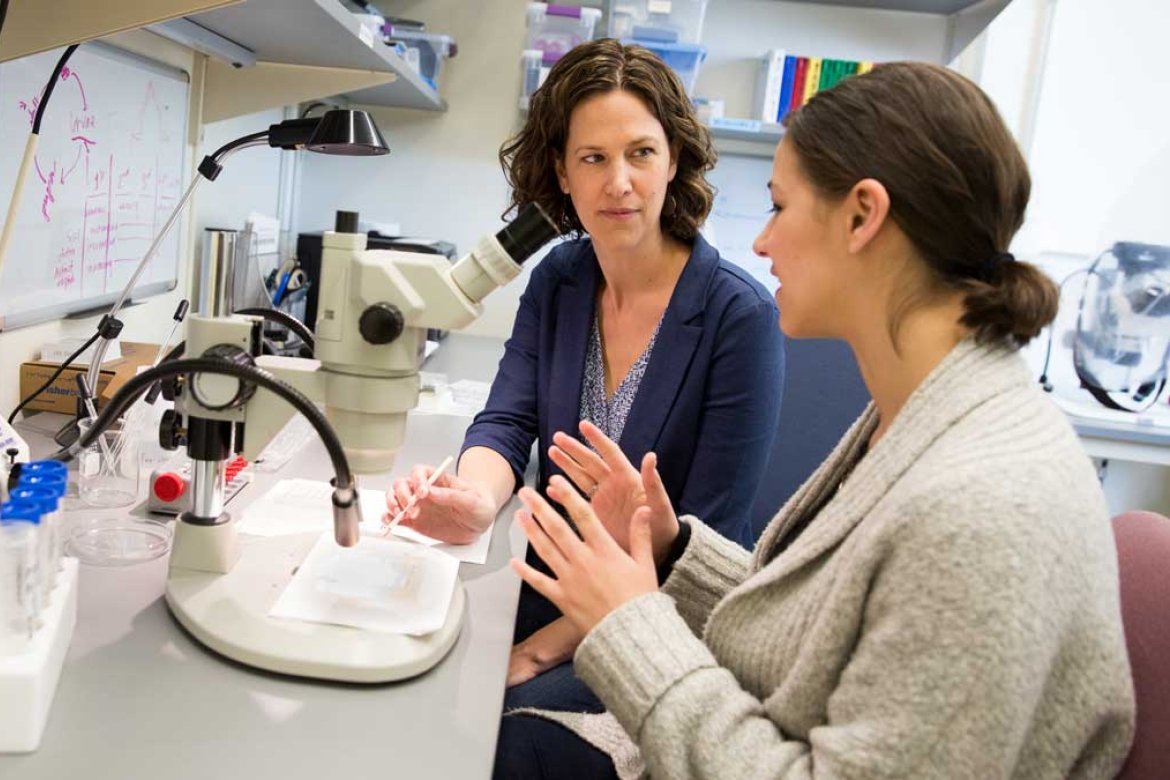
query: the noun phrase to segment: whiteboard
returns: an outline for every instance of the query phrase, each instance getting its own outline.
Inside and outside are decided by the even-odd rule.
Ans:
[[[708,180],[717,190],[715,201],[703,232],[708,241],[719,250],[722,257],[746,270],[771,293],[775,293],[779,283],[770,273],[770,261],[755,254],[752,250],[752,245],[770,217],[771,201],[766,185],[771,177],[772,160],[756,156],[735,155],[722,152],[715,167],[708,175]]]
[[[7,256],[0,274],[0,331],[111,305],[183,193],[189,80],[184,72],[101,43],[87,43],[75,51],[54,90],[43,118],[35,163],[27,176]],[[5,215],[40,95],[63,50],[56,50],[0,64],[0,182],[0,220]],[[175,227],[139,280],[132,297],[166,292],[177,284],[180,252],[179,230]]]

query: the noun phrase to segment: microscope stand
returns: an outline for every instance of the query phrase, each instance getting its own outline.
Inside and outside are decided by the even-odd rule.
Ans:
[[[438,631],[424,636],[385,634],[343,626],[271,618],[267,614],[321,534],[312,533],[274,537],[242,538],[240,558],[231,571],[222,574],[171,566],[166,588],[166,600],[177,621],[200,642],[220,654],[247,665],[289,675],[359,683],[381,683],[413,677],[433,667],[445,656],[458,638],[466,608],[466,596],[461,584],[457,584],[445,624]]]

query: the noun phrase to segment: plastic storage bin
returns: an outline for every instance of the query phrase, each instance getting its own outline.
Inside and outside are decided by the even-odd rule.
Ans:
[[[633,44],[643,46],[657,55],[680,76],[688,95],[692,95],[695,87],[700,66],[706,55],[706,48],[696,44],[679,43],[675,44],[636,39],[623,39],[622,44]]]
[[[620,38],[633,38],[642,41],[654,41],[666,44],[683,43],[696,44],[700,42],[707,0],[609,0],[609,37]]]
[[[529,2],[527,16],[528,37],[525,49],[543,51],[545,64],[551,64],[577,45],[593,38],[595,28],[601,16],[601,10],[596,8],[551,4],[540,2]]]
[[[421,77],[436,89],[445,59],[456,56],[458,50],[456,42],[451,36],[401,28],[388,23],[383,27],[384,40],[388,44],[401,43],[409,50],[404,59],[413,66],[417,57],[418,71]]]

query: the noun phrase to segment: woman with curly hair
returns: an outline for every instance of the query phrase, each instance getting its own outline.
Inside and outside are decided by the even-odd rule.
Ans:
[[[648,50],[604,38],[574,48],[553,67],[546,83],[533,95],[525,127],[500,150],[501,164],[512,187],[511,207],[538,202],[573,239],[556,247],[532,272],[485,408],[467,430],[456,473],[425,486],[432,467],[419,465],[387,494],[388,511],[397,513],[416,491],[420,497],[402,523],[450,543],[467,543],[483,532],[522,482],[534,441],[538,442],[538,485],[543,490],[554,473],[580,476],[580,463],[552,449],[555,430],[576,430],[581,419],[597,424],[635,462],[651,450],[671,455],[662,478],[678,511],[701,514],[720,534],[744,546],[752,542],[748,518],[775,433],[783,380],[783,347],[774,300],[749,274],[723,260],[698,232],[711,209],[715,193],[704,177],[716,160],[708,132],[697,120],[683,86],[672,70]],[[580,636],[549,602],[527,586],[522,592],[508,683],[513,686],[569,659]],[[587,696],[566,668],[541,686],[513,690],[514,704],[548,703],[547,698]],[[618,497],[588,485],[582,489],[600,504]]]

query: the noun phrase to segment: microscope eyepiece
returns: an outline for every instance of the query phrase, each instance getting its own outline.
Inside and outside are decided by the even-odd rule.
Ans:
[[[496,238],[500,245],[517,265],[521,264],[529,257],[561,233],[556,225],[543,209],[537,203],[529,203],[521,207],[516,218],[497,233]]]

